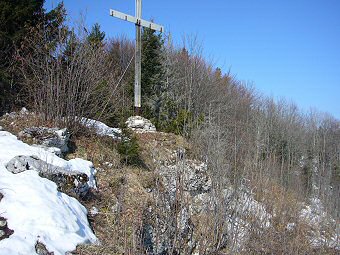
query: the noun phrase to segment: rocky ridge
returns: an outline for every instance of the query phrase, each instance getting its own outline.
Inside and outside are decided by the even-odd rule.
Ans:
[[[138,210],[142,212],[141,227],[140,231],[143,238],[141,242],[148,254],[201,254],[202,250],[211,254],[221,251],[227,247],[233,247],[227,251],[241,252],[244,245],[251,236],[251,232],[255,222],[257,228],[261,231],[272,227],[273,219],[276,215],[269,212],[266,205],[255,199],[255,195],[249,187],[242,185],[236,188],[230,184],[226,184],[222,189],[216,189],[207,163],[190,157],[190,148],[182,138],[172,134],[157,132],[154,126],[150,121],[139,116],[129,117],[126,124],[136,135],[140,145],[142,158],[148,168],[142,175],[154,175],[154,182],[145,186],[141,185],[141,180],[136,179],[133,172],[124,173],[116,179],[114,183],[109,184],[113,190],[120,188],[129,199],[138,201]],[[57,183],[59,189],[63,190],[71,184],[71,189],[76,190],[88,181],[82,174],[74,170],[65,173],[64,169],[37,158],[33,156],[18,156],[9,161],[6,166],[7,170],[16,174],[30,170],[36,171],[41,175]],[[97,217],[111,213],[117,218],[126,206],[118,193],[113,206],[103,212],[103,207],[91,205],[91,216],[94,222]],[[53,134],[59,130],[33,127],[35,128],[23,130],[23,135],[30,138],[35,137],[41,145],[52,144],[39,139],[43,137],[50,139],[49,135],[39,135],[43,134]],[[210,234],[213,229],[218,237],[218,244],[210,245],[208,243]],[[112,171],[113,164],[109,162],[102,162],[103,168],[99,168],[101,172]],[[114,132],[107,132],[108,136],[117,137],[118,131],[114,128]],[[285,227],[290,231],[296,227],[292,224]],[[101,136],[107,131],[101,129]],[[61,139],[52,135],[54,139]]]

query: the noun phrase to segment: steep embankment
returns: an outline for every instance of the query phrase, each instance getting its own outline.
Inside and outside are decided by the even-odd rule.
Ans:
[[[35,117],[26,113],[6,117],[3,122],[7,130],[20,135],[21,139],[31,143],[39,143],[39,147],[25,144],[6,131],[1,131],[0,141],[2,152],[0,159],[0,191],[4,196],[0,202],[0,211],[6,220],[7,228],[6,238],[0,241],[0,247],[6,249],[7,254],[18,254],[16,249],[30,249],[28,253],[32,254],[45,245],[47,250],[59,254],[76,249],[74,245],[99,239],[100,243],[89,245],[81,245],[72,253],[83,254],[209,254],[219,252],[223,254],[237,253],[244,254],[296,252],[335,254],[339,245],[335,221],[323,210],[321,202],[314,199],[308,204],[298,200],[283,189],[274,185],[270,186],[260,194],[252,183],[236,185],[228,182],[222,187],[218,187],[208,164],[191,155],[192,145],[182,137],[173,134],[158,132],[149,121],[140,117],[134,117],[127,120],[127,125],[133,132],[128,134],[97,121],[82,119],[83,125],[90,129],[83,135],[72,138],[73,150],[61,153],[65,140],[65,133],[53,128],[31,127]],[[75,198],[82,202],[89,212],[88,218],[96,237],[91,232],[86,218],[87,210]],[[289,240],[290,246],[285,248],[280,243],[280,237]],[[15,243],[27,236],[28,238],[17,248]],[[128,157],[132,154],[137,160],[129,162]],[[54,154],[63,155],[69,160],[62,159]],[[76,197],[71,198],[60,191]],[[50,148],[54,144],[61,148]]]

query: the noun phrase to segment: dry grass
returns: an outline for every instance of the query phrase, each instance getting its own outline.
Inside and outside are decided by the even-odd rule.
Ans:
[[[92,245],[80,245],[73,254],[86,254],[90,255],[103,254],[143,254],[141,239],[143,214],[148,205],[152,202],[152,198],[146,190],[152,188],[155,184],[157,177],[153,171],[147,171],[144,169],[133,167],[129,167],[121,163],[121,159],[119,154],[116,149],[117,142],[109,137],[101,137],[91,134],[89,130],[85,130],[82,134],[76,135],[71,138],[74,145],[74,152],[65,156],[69,159],[79,157],[93,162],[95,167],[98,171],[96,177],[98,190],[94,191],[93,198],[82,202],[89,212],[94,207],[98,208],[99,213],[95,215],[89,215],[89,221],[93,230],[98,238],[100,244]],[[14,117],[5,116],[0,119],[0,124],[6,130],[16,135],[21,131],[26,128],[34,126],[55,127],[55,123],[43,121],[40,117],[34,114],[28,114],[22,115],[18,114]],[[35,142],[27,138],[23,138],[24,142],[31,143]]]
[[[72,137],[74,145],[74,152],[67,156],[68,159],[79,157],[93,162],[96,167],[107,168],[109,164],[111,168],[120,168],[120,158],[119,154],[116,149],[116,142],[110,137],[101,137],[94,135],[87,135],[85,136],[84,135],[80,136]]]
[[[18,133],[26,128],[32,127],[34,126],[55,127],[55,123],[45,121],[39,116],[33,113],[30,113],[26,114],[17,114],[13,117],[8,116],[5,115],[0,118],[0,124],[4,129],[5,130],[13,134],[18,135]],[[22,137],[23,141],[27,143],[32,144],[33,140],[27,137]]]
[[[173,154],[180,148],[185,149],[187,154],[190,153],[190,145],[183,137],[170,133],[157,132],[153,133],[144,133],[136,134],[138,141],[140,149],[140,154],[143,161],[149,169],[154,169],[160,164],[174,160],[177,156]]]
[[[147,191],[148,188],[152,188],[155,184],[157,177],[153,171],[147,171],[141,168],[131,167],[121,164],[120,156],[116,150],[116,143],[110,138],[106,138],[93,136],[85,137],[75,137],[76,151],[68,156],[69,158],[80,157],[93,161],[98,172],[96,176],[98,189],[93,200],[84,202],[88,209],[96,207],[100,213],[89,218],[94,231],[100,242],[100,245],[80,245],[74,253],[86,255],[94,254],[137,254],[143,254],[141,239],[143,215],[145,210],[152,201],[152,198]]]
[[[262,192],[256,192],[256,199],[266,206],[266,211],[272,215],[270,220],[271,226],[262,230],[257,226],[258,222],[250,222],[252,229],[249,241],[248,241],[246,249],[243,254],[298,254],[336,254],[334,249],[331,249],[326,247],[314,248],[311,244],[310,237],[313,227],[300,218],[300,213],[303,205],[294,192],[289,192],[276,183],[268,181],[261,184],[266,183],[266,187],[262,187]]]

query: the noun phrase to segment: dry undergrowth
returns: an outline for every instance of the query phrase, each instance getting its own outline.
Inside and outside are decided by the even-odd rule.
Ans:
[[[136,134],[140,147],[140,151],[141,157],[146,166],[151,169],[155,169],[158,165],[163,163],[166,161],[171,161],[171,157],[175,151],[182,147],[186,152],[186,154],[190,153],[190,144],[182,137],[171,133],[155,132],[151,132],[149,133],[142,133]]]
[[[39,116],[33,113],[28,113],[24,114],[18,114],[10,116],[11,115],[5,115],[0,118],[0,124],[4,129],[5,130],[13,134],[18,135],[18,133],[26,128],[33,127],[40,127],[38,126],[51,127],[49,128],[55,127],[55,123],[47,121],[45,121]],[[22,140],[27,143],[32,144],[33,140],[26,137]]]
[[[84,129],[81,135],[72,136],[73,149],[73,153],[67,155],[67,159],[75,158],[77,157],[92,161],[97,170],[96,179],[98,188],[90,199],[81,202],[90,213],[94,207],[99,211],[96,215],[89,214],[89,221],[94,232],[98,238],[98,244],[94,244],[80,245],[73,254],[93,255],[100,254],[137,254],[142,254],[141,232],[143,214],[149,203],[152,203],[152,199],[146,189],[152,188],[155,182],[158,177],[151,171],[141,168],[127,166],[121,163],[121,158],[116,149],[117,142],[110,137],[100,137],[92,133],[88,130]],[[38,115],[28,113],[28,114],[18,114],[12,117],[8,116],[1,117],[0,124],[5,130],[17,135],[21,131],[26,128],[34,126],[55,127],[55,123],[43,121]],[[30,144],[34,142],[28,138],[22,137],[23,141]]]
[[[68,159],[78,157],[92,161],[98,172],[96,176],[98,189],[91,200],[81,201],[90,213],[94,206],[99,212],[95,215],[89,214],[89,221],[99,241],[98,244],[79,245],[73,254],[84,255],[96,255],[145,254],[142,247],[142,224],[144,213],[149,204],[153,204],[153,199],[148,190],[154,187],[159,177],[155,172],[149,169],[155,169],[160,162],[171,161],[171,156],[178,148],[182,148],[190,152],[190,146],[182,137],[165,133],[147,133],[137,134],[141,157],[147,168],[133,167],[122,164],[120,156],[116,149],[116,143],[111,137],[99,137],[84,131],[83,135],[73,136],[74,152],[68,155]],[[259,230],[257,222],[249,220],[252,230],[246,249],[243,254],[337,254],[334,250],[324,248],[316,250],[312,249],[307,236],[311,228],[298,218],[298,214],[301,209],[301,204],[295,194],[288,192],[279,185],[270,181],[261,183],[262,185],[254,183],[252,187],[261,187],[261,191],[254,189],[256,200],[264,204],[268,213],[274,216],[270,220],[272,228]],[[14,118],[4,117],[0,120],[0,125],[13,134],[17,134],[25,128],[35,126],[55,127],[54,123],[45,122],[40,118],[32,114],[19,115]],[[293,223],[294,227],[290,229],[286,226]],[[209,232],[209,227],[201,232]],[[264,188],[263,183],[267,183]]]
[[[154,201],[148,190],[154,188],[159,177],[155,172],[149,169],[155,169],[159,161],[169,160],[169,156],[179,148],[185,148],[187,151],[189,147],[182,137],[171,134],[161,133],[143,133],[137,135],[141,158],[145,164],[146,168],[127,166],[121,163],[121,159],[111,138],[102,138],[94,136],[86,137],[79,137],[75,139],[76,149],[75,153],[69,155],[70,158],[75,157],[79,157],[93,161],[98,172],[96,176],[98,188],[95,199],[91,201],[85,201],[85,206],[90,210],[93,206],[98,209],[99,213],[90,219],[94,231],[100,242],[100,245],[82,245],[78,247],[74,254],[85,255],[110,254],[145,254],[142,247],[143,233],[142,224],[145,211]]]
[[[68,158],[80,157],[92,161],[97,169],[96,177],[98,189],[95,193],[95,198],[90,201],[84,201],[84,204],[90,212],[93,207],[98,209],[98,214],[89,217],[91,225],[100,243],[93,245],[80,245],[74,253],[84,255],[111,254],[142,254],[142,221],[144,212],[148,205],[152,202],[152,198],[146,190],[154,186],[157,178],[154,172],[138,167],[133,167],[122,164],[120,156],[116,150],[115,141],[108,137],[86,136],[75,138],[76,151],[72,154],[68,155]]]
[[[268,181],[261,184],[266,183],[266,186],[261,188],[262,192],[258,190],[254,189],[256,193],[256,199],[262,203],[265,207],[267,212],[271,215],[270,222],[270,227],[262,229],[258,227],[258,222],[250,222],[251,230],[251,234],[247,244],[247,246],[243,254],[285,254],[289,255],[302,254],[336,254],[335,249],[332,249],[325,246],[324,247],[314,248],[310,240],[311,231],[313,231],[313,227],[300,218],[300,214],[303,207],[303,204],[294,192],[289,192],[275,182]],[[260,187],[260,184],[255,184],[254,187]]]

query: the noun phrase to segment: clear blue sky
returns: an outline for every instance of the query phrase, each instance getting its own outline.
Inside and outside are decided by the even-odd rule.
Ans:
[[[216,65],[227,71],[230,67],[232,73],[240,80],[253,82],[256,89],[264,94],[278,98],[284,97],[295,102],[304,110],[314,107],[321,111],[327,111],[340,120],[340,0],[212,0],[208,1],[184,0],[158,1],[154,0],[143,0],[143,19],[153,18],[156,22],[164,25],[166,30],[170,31],[175,41],[180,42],[183,34],[196,34],[203,43],[206,56],[215,60]],[[110,17],[108,13],[110,8],[134,15],[135,0],[66,0],[65,3],[71,22],[78,20],[80,12],[86,15],[86,21],[88,25],[98,22],[108,37],[124,34],[133,40],[134,36],[134,26],[126,22]],[[46,0],[45,8],[49,9],[57,4],[60,0]]]

